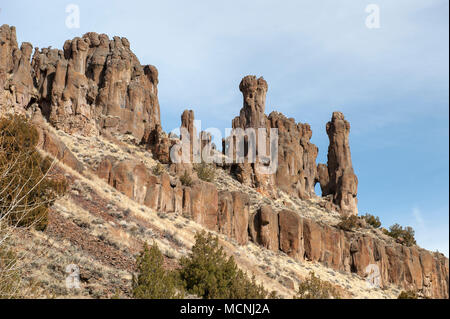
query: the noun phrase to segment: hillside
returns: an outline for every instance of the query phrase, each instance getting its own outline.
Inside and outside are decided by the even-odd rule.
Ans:
[[[163,132],[157,93],[158,71],[153,65],[142,66],[131,50],[128,39],[91,33],[65,42],[63,49],[36,49],[32,57],[32,44],[26,43],[18,46],[14,27],[3,25],[0,29],[0,113],[26,114],[40,130],[40,151],[57,159],[56,170],[64,175],[70,185],[67,194],[56,201],[50,209],[48,227],[43,231],[18,229],[9,244],[20,256],[25,275],[24,289],[30,288],[30,296],[48,298],[88,297],[92,298],[131,297],[131,281],[136,256],[145,242],[157,242],[165,256],[165,266],[170,270],[178,267],[178,259],[189,252],[196,232],[205,229],[218,235],[227,254],[234,256],[238,266],[284,298],[292,298],[299,283],[312,271],[337,287],[345,298],[396,298],[402,290],[417,290],[423,297],[448,298],[448,259],[441,254],[430,252],[414,245],[409,247],[359,219],[357,228],[348,232],[339,228],[341,217],[357,215],[357,179],[352,166],[349,137],[350,126],[341,112],[334,112],[326,127],[330,141],[327,164],[316,164],[318,148],[310,142],[312,132],[308,124],[298,123],[278,112],[264,113],[268,85],[264,79],[247,75],[238,86],[243,95],[243,106],[239,116],[232,120],[232,129],[243,131],[250,129],[276,129],[278,133],[275,143],[266,136],[255,138],[255,145],[277,146],[276,157],[261,156],[254,162],[237,162],[233,151],[237,146],[229,136],[223,140],[221,150],[211,143],[211,135],[195,130],[193,110],[181,114],[180,136]],[[215,160],[210,166],[214,175],[209,182],[201,178],[198,164],[192,163],[196,155],[195,146]],[[81,290],[66,288],[66,267],[73,264],[80,268]],[[366,267],[376,264],[380,271],[380,288],[368,287]],[[322,197],[316,195],[313,188],[317,182],[322,188]],[[249,141],[245,140],[245,158],[249,159]],[[173,153],[189,160],[176,163]],[[266,173],[276,162],[276,171]],[[180,147],[187,139],[189,147]],[[186,175],[192,179],[187,183],[184,179]]]

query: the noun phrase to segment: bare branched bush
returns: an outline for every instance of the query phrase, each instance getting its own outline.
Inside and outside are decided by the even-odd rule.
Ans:
[[[338,224],[337,227],[345,231],[351,231],[356,228],[358,227],[358,220],[357,216],[353,215],[348,215],[350,216],[341,216],[341,220]]]
[[[185,170],[183,175],[180,178],[180,182],[181,182],[183,186],[192,186],[193,181],[192,178],[189,173]]]
[[[199,178],[204,181],[209,182],[213,182],[215,177],[215,169],[212,164],[208,164],[208,163],[202,161],[201,163],[195,165],[194,168],[196,171]]]
[[[18,115],[0,118],[0,298],[15,298],[23,296],[24,291],[18,291],[21,284],[19,262],[21,257],[17,255],[11,247],[10,242],[11,236],[16,232],[18,228],[43,230],[47,225],[47,220],[48,209],[57,197],[63,194],[66,188],[65,179],[56,175],[53,169],[55,162],[41,156],[36,147],[39,136],[37,131],[34,127],[25,117]]]
[[[157,176],[160,176],[164,171],[164,166],[158,162],[152,169],[153,174]]]

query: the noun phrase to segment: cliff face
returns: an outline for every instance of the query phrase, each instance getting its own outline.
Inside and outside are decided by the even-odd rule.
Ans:
[[[449,276],[448,259],[442,255],[414,247],[402,246],[377,230],[367,227],[350,233],[336,228],[339,215],[357,215],[357,180],[351,161],[349,137],[350,126],[341,112],[334,112],[326,127],[329,140],[327,164],[316,165],[318,148],[310,142],[312,132],[308,123],[296,123],[294,119],[277,112],[265,115],[265,104],[268,85],[264,79],[253,76],[245,76],[238,87],[243,95],[243,105],[239,115],[232,122],[233,129],[277,129],[278,135],[277,170],[269,174],[261,171],[275,160],[267,154],[271,143],[269,137],[255,138],[256,150],[261,143],[265,145],[266,153],[253,163],[248,162],[219,165],[215,167],[218,177],[212,182],[202,181],[197,175],[193,163],[173,163],[170,154],[181,141],[178,137],[164,134],[161,129],[159,101],[157,95],[158,73],[154,66],[142,66],[131,50],[127,39],[92,33],[65,42],[63,49],[36,49],[31,60],[32,46],[27,42],[18,47],[14,27],[3,25],[0,29],[0,112],[24,112],[31,116],[40,128],[40,147],[60,160],[64,167],[73,169],[83,178],[92,178],[95,174],[109,186],[133,201],[133,205],[141,205],[142,210],[172,216],[182,216],[209,230],[222,234],[232,242],[246,248],[251,241],[264,249],[289,256],[299,263],[317,262],[328,268],[365,278],[368,265],[377,265],[380,271],[381,285],[385,287],[394,284],[406,289],[420,290],[427,297],[448,298]],[[218,155],[211,145],[211,137],[202,131],[200,140],[194,125],[194,111],[185,111],[181,116],[182,135],[189,133],[190,148],[186,149],[192,159],[194,140],[202,151],[207,145],[209,153]],[[98,143],[95,155],[86,151],[80,156],[74,133],[80,138],[84,136],[92,143],[106,137],[120,147],[138,149],[145,154],[140,157],[130,151],[120,157],[113,152],[106,154],[104,142]],[[155,172],[147,161],[152,157],[151,161],[166,164],[161,172]],[[320,183],[323,198],[318,198],[313,190],[316,183]],[[192,178],[191,183],[182,183],[180,177],[186,173]],[[101,214],[93,203],[83,208]],[[121,139],[120,135],[128,135],[134,143]],[[249,140],[247,135],[245,142],[247,160]],[[231,143],[230,137],[223,142],[225,147]],[[319,216],[311,215],[310,211],[317,211]]]
[[[355,273],[365,278],[370,273],[366,268],[370,265],[377,265],[379,270],[381,288],[392,283],[411,290],[418,290],[428,297],[448,298],[448,260],[444,255],[434,253],[415,247],[407,247],[390,242],[378,234],[359,232],[347,232],[328,225],[324,225],[314,220],[302,217],[290,210],[283,210],[277,213],[269,207],[263,207],[251,218],[250,227],[250,232],[252,240],[274,251],[280,250],[299,260],[317,261],[335,270]]]

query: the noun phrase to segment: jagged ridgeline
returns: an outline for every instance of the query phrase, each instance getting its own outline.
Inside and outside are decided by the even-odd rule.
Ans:
[[[58,159],[73,185],[88,183],[97,177],[104,184],[98,189],[90,185],[90,200],[72,193],[71,203],[100,218],[104,218],[101,195],[105,187],[109,193],[117,192],[117,197],[125,196],[145,214],[137,213],[121,215],[122,220],[107,218],[114,226],[132,221],[144,229],[153,227],[164,233],[163,227],[172,227],[172,219],[182,218],[194,221],[197,226],[222,234],[224,239],[241,247],[250,247],[254,243],[263,252],[275,252],[279,258],[292,258],[299,269],[312,261],[346,276],[353,273],[363,280],[368,265],[377,265],[380,271],[381,287],[387,289],[393,285],[402,289],[417,291],[427,297],[448,298],[448,259],[441,254],[429,252],[416,246],[403,245],[381,231],[361,221],[358,228],[351,230],[339,229],[340,216],[357,216],[357,179],[352,164],[349,139],[350,125],[341,112],[334,112],[326,126],[329,142],[327,164],[316,164],[318,148],[310,142],[312,131],[307,123],[299,123],[278,112],[265,115],[265,101],[269,86],[262,77],[245,76],[238,87],[243,95],[243,105],[239,114],[231,123],[233,129],[278,129],[277,170],[272,174],[262,174],[258,168],[268,164],[258,159],[253,163],[173,163],[170,153],[183,137],[165,133],[161,128],[160,109],[158,98],[158,71],[154,66],[141,64],[131,50],[127,39],[92,32],[65,42],[62,50],[47,48],[33,50],[31,43],[23,43],[19,48],[14,27],[3,25],[0,29],[0,113],[22,113],[31,118],[39,133],[39,147]],[[199,143],[201,152],[207,147],[210,154],[224,158],[231,141],[225,137],[220,152],[211,142],[211,136],[204,132],[197,132],[194,125],[194,112],[186,110],[181,116],[181,125],[192,143]],[[65,214],[57,214],[65,202],[60,202],[54,210],[55,217],[49,221],[48,237],[52,231],[63,229],[58,223],[72,223]],[[140,248],[146,240],[158,240],[144,232],[132,235]],[[295,277],[283,280],[285,297],[295,290]],[[260,281],[272,282],[279,287],[279,281],[267,276],[267,271],[254,270]],[[75,239],[72,244],[84,253],[94,254]],[[127,268],[126,263],[104,261],[110,266]],[[314,188],[318,182],[322,190],[322,197],[315,195]],[[187,238],[192,237],[187,228],[179,231]],[[151,221],[155,215],[162,216],[158,225]],[[131,256],[120,255],[117,260],[124,260]],[[89,238],[89,233],[72,237]],[[118,244],[117,255],[125,249]],[[179,241],[176,247],[181,250],[184,243]],[[85,148],[79,146],[83,141],[90,146]],[[88,223],[92,232],[97,225]],[[118,226],[121,232],[132,231]],[[236,260],[247,265],[253,262]],[[255,143],[269,143],[267,139]],[[88,205],[81,201],[94,201]],[[69,236],[63,232],[57,236]]]

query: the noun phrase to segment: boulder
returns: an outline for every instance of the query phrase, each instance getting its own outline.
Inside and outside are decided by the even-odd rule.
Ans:
[[[84,170],[84,166],[58,137],[46,128],[36,126],[39,133],[39,141],[37,146],[41,148],[64,164],[68,166],[76,171],[80,173]]]

